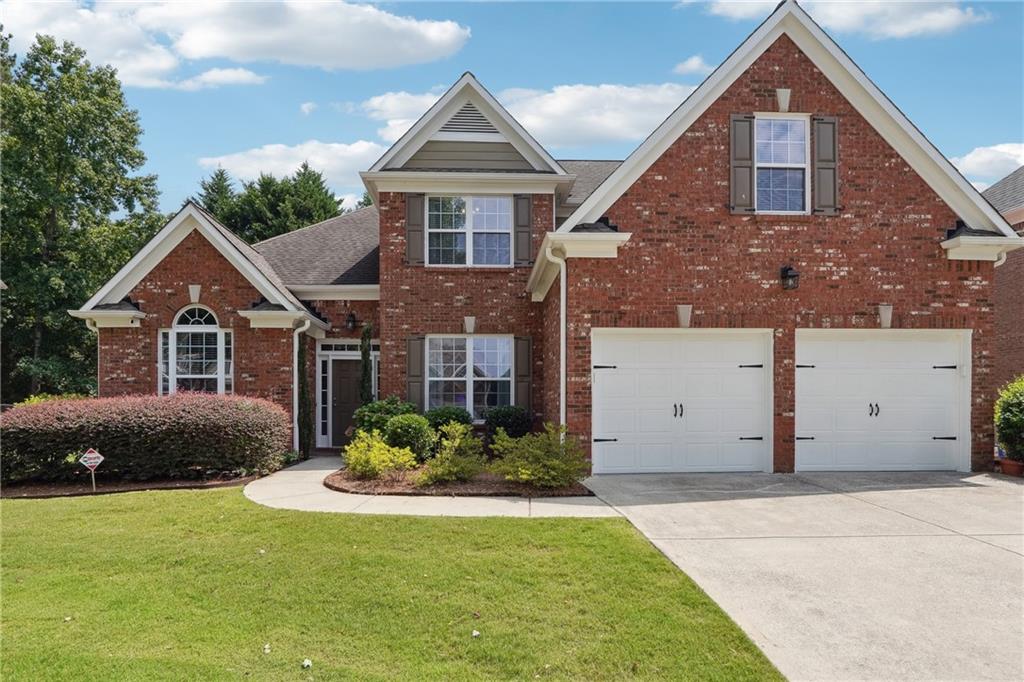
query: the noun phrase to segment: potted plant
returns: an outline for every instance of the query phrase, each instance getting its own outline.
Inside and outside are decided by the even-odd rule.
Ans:
[[[1024,472],[1024,374],[1009,383],[1001,390],[995,405],[995,421],[997,440],[1005,452],[1006,457],[999,460],[1001,470],[1003,474],[1020,477]]]

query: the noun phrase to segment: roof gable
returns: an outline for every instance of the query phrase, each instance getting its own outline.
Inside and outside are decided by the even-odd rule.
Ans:
[[[535,172],[565,175],[565,171],[548,153],[479,82],[471,73],[467,72],[371,167],[370,172],[403,169],[408,161],[429,142],[502,143],[509,145],[524,159],[528,169]]]
[[[917,174],[962,218],[974,228],[1013,237],[1014,233],[1006,221],[877,87],[849,57],[807,14],[794,0],[784,0],[712,74],[571,214],[557,231],[569,233],[576,224],[596,221],[780,36],[786,34],[864,118],[906,161]]]

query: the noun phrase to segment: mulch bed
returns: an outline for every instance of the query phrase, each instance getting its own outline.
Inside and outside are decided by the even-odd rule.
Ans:
[[[138,481],[97,481],[97,491],[93,493],[90,480],[70,482],[36,483],[21,483],[4,485],[0,491],[0,498],[21,498],[25,499],[75,496],[98,495],[136,491],[175,489],[199,489],[216,488],[243,485],[255,480],[258,476],[201,480],[178,479]]]
[[[325,487],[339,492],[375,495],[419,495],[442,496],[509,496],[535,498],[548,497],[593,496],[592,492],[581,484],[577,483],[563,488],[540,488],[521,483],[507,481],[496,475],[485,472],[467,482],[440,483],[422,487],[416,486],[415,481],[419,474],[417,470],[392,474],[386,478],[370,480],[357,479],[343,469],[327,476],[323,483]]]

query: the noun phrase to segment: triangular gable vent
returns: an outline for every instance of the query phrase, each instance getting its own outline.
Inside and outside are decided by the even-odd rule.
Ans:
[[[458,133],[486,133],[495,134],[499,132],[483,114],[471,102],[466,102],[439,130],[443,132]]]

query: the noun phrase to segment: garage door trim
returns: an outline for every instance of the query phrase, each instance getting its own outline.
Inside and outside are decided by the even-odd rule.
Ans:
[[[757,337],[765,349],[764,362],[765,379],[762,400],[764,415],[766,447],[761,470],[768,473],[774,473],[774,387],[775,383],[774,366],[774,328],[766,328],[602,328],[596,327],[591,329],[590,349],[591,353],[591,439],[599,439],[601,434],[595,422],[596,415],[593,409],[593,374],[601,369],[594,369],[594,348],[599,337],[626,336],[640,334],[664,336],[689,337],[739,335]]]

